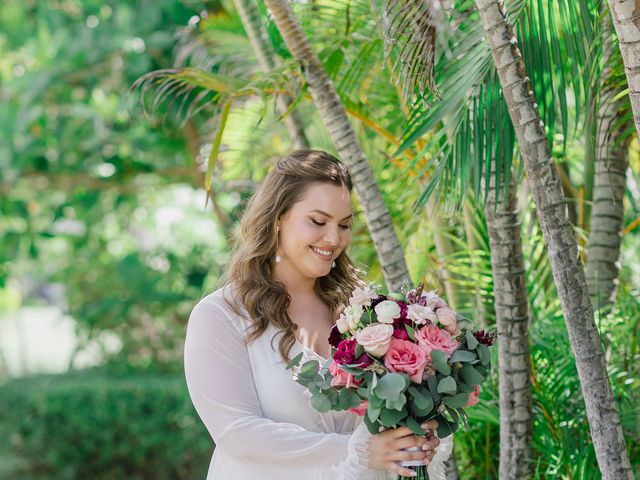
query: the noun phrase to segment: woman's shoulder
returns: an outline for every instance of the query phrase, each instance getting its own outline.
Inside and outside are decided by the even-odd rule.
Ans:
[[[245,310],[240,302],[238,304],[233,285],[228,284],[202,297],[195,305],[191,313],[189,322],[205,321],[208,322],[222,322],[230,324],[239,332],[243,332],[245,328],[243,316],[236,311],[239,310],[241,314]],[[235,310],[231,305],[238,305]]]

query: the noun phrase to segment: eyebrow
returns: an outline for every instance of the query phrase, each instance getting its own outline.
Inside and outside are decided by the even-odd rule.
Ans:
[[[328,213],[318,209],[315,209],[310,212],[314,212],[319,213],[331,219],[333,219],[333,216],[332,216]],[[353,214],[351,214],[341,220],[346,220],[352,218],[353,216]]]

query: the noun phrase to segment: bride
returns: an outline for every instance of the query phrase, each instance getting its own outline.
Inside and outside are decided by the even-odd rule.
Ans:
[[[184,356],[186,380],[192,401],[216,445],[207,480],[378,480],[415,475],[413,471],[400,465],[404,461],[425,461],[431,479],[444,478],[444,463],[453,449],[451,437],[440,440],[432,433],[438,425],[432,421],[423,425],[426,436],[416,436],[405,426],[371,435],[359,416],[346,411],[319,413],[309,404],[309,391],[294,381],[291,371],[285,369],[288,359],[303,352],[303,360],[329,358],[329,332],[354,287],[363,284],[345,250],[350,243],[353,218],[350,199],[351,179],[345,167],[334,157],[322,151],[299,150],[280,160],[250,201],[242,218],[239,238],[223,287],[201,299],[193,309],[188,324]],[[422,447],[416,451],[405,451],[410,447]]]

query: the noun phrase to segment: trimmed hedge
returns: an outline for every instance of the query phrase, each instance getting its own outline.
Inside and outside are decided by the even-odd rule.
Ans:
[[[5,464],[0,470],[0,478],[43,479],[51,480],[66,479],[118,480],[125,479],[204,479],[214,445],[191,404],[183,377],[138,374],[112,375],[105,372],[88,371],[84,372],[9,380],[0,385],[0,441],[0,463]]]

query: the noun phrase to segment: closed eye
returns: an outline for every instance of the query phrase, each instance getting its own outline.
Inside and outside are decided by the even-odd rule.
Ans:
[[[311,220],[315,225],[320,226],[324,226],[325,224],[326,223],[315,221],[317,220],[312,219]],[[348,230],[352,227],[349,225],[339,225],[340,228],[344,230]]]

